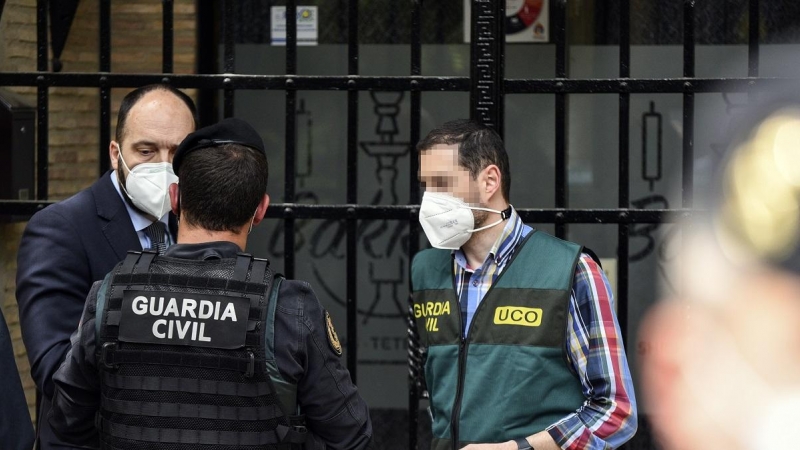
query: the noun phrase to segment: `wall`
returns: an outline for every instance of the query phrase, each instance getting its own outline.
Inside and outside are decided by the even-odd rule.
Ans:
[[[99,152],[109,144],[99,142],[99,90],[95,88],[54,87],[49,90],[49,199],[58,200],[66,198],[91,184],[99,175]],[[161,45],[162,39],[162,2],[154,0],[113,1],[111,7],[111,66],[112,72],[147,73],[160,72],[162,65]],[[36,70],[36,0],[7,0],[0,21],[0,69],[4,72],[31,72]],[[30,377],[30,370],[20,331],[15,291],[16,255],[25,223],[0,224],[0,240],[3,246],[0,250],[0,304],[10,329],[18,366],[32,417],[34,413],[35,387]],[[99,69],[99,21],[98,2],[80,1],[61,59],[64,72],[91,72]],[[195,73],[195,2],[191,0],[176,0],[174,4],[174,69],[176,73]],[[36,105],[36,88],[27,87],[2,88],[13,92],[31,105]],[[113,89],[112,94],[112,134],[118,106],[128,89]]]

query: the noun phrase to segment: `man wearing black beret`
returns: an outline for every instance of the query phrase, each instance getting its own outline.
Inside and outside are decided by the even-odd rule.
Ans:
[[[306,282],[285,280],[270,269],[269,262],[243,253],[250,230],[262,221],[270,200],[266,193],[268,166],[264,145],[258,133],[246,122],[230,118],[188,135],[176,151],[172,165],[181,182],[170,186],[171,208],[180,221],[177,242],[162,257],[153,252],[133,252],[101,281],[95,282],[89,294],[79,329],[72,336],[70,353],[54,377],[56,387],[49,422],[62,439],[79,445],[112,449],[301,449],[368,449],[372,433],[368,409],[340,360],[341,347],[329,317]]]

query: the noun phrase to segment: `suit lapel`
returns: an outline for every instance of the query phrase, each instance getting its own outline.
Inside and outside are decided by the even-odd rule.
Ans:
[[[140,242],[124,203],[112,182],[108,171],[96,182],[91,187],[96,204],[98,216],[106,222],[102,226],[103,232],[110,246],[114,251],[119,260],[123,260],[129,250],[142,250]]]

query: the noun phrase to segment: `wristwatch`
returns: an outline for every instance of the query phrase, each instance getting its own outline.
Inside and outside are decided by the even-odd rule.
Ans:
[[[526,438],[519,438],[514,441],[518,444],[517,445],[518,450],[535,450],[530,444],[527,440]]]

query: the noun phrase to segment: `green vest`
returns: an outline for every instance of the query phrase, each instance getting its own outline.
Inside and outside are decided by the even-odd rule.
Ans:
[[[417,254],[412,267],[414,314],[420,337],[420,345],[428,351],[424,368],[430,399],[434,450],[458,448],[469,443],[495,443],[528,436],[540,431],[578,409],[585,401],[580,383],[566,360],[566,331],[569,302],[576,265],[581,253],[579,245],[533,230],[521,244],[478,306],[466,338],[462,339],[460,306],[455,292],[452,255],[449,250],[428,249]]]

